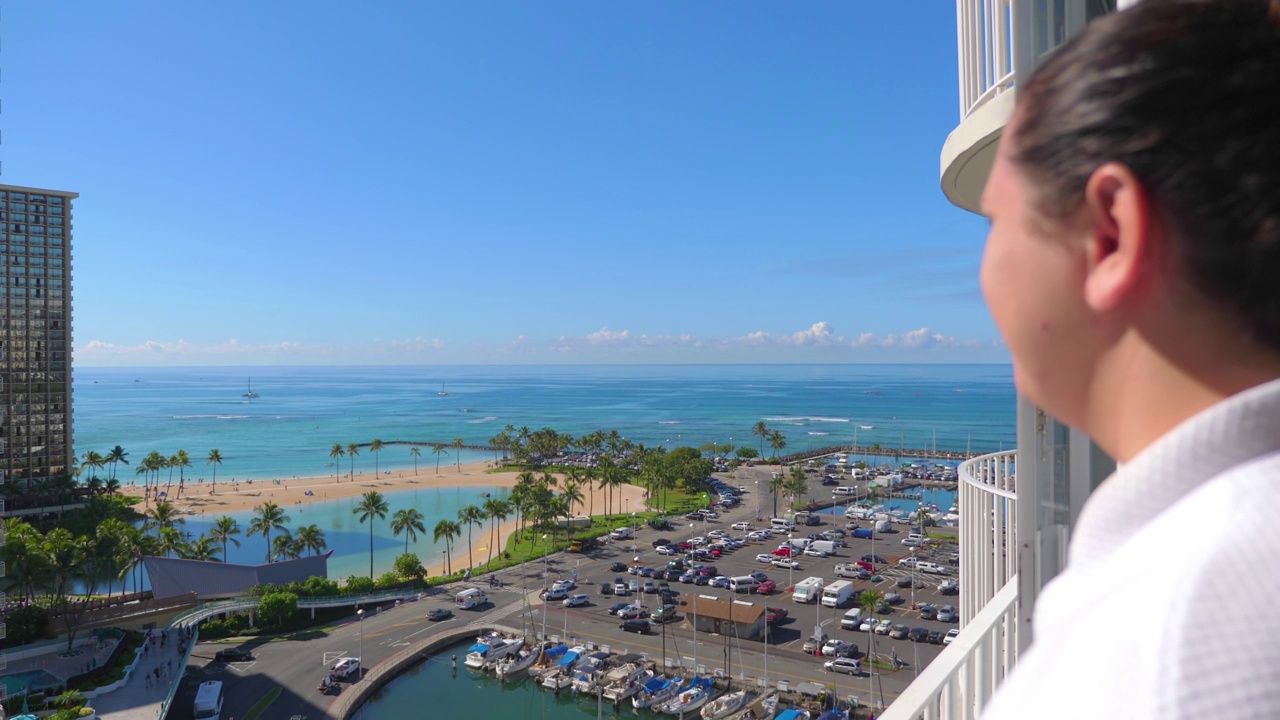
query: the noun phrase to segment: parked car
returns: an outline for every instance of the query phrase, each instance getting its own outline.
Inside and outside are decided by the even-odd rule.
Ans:
[[[774,560],[776,556],[769,554],[758,554],[755,558],[756,562],[770,563]]]
[[[946,595],[958,593],[959,582],[954,579],[948,579],[938,585],[937,589],[940,594]]]
[[[837,651],[836,658],[857,658],[860,654],[857,644],[853,643],[847,643]]]
[[[957,621],[957,615],[954,606],[950,605],[943,605],[937,612],[937,620],[941,622],[951,623]]]
[[[767,613],[766,618],[768,623],[774,624],[788,617],[788,611],[786,608],[776,607],[767,607]]]
[[[562,600],[568,596],[568,591],[562,588],[556,588],[554,586],[541,592],[541,596],[543,600],[547,601]]]
[[[670,539],[664,538],[659,538],[652,541],[652,547],[657,548],[668,546],[672,544]]]
[[[910,629],[904,624],[894,624],[890,631],[889,637],[893,639],[906,639]]]
[[[780,546],[779,548],[775,549],[772,553],[774,556],[786,558],[792,556],[793,552],[791,548],[786,546]]]
[[[777,567],[795,569],[801,569],[801,565],[797,561],[786,558],[779,558],[774,560],[772,564]]]
[[[931,630],[928,635],[928,641],[932,644],[943,644],[945,636],[945,633],[941,630]]]
[[[912,585],[912,578],[909,576],[902,576],[897,579],[895,583],[896,587],[903,588],[910,588]]]
[[[881,556],[872,554],[867,554],[860,557],[861,561],[876,564],[886,564],[888,561]]]
[[[759,594],[770,594],[777,591],[776,583],[770,579],[766,579],[759,584],[755,589],[755,592]]]
[[[656,570],[653,568],[645,566],[641,568],[639,574],[640,577],[651,578],[653,577]]]
[[[625,632],[635,632],[639,634],[648,634],[651,630],[650,620],[644,619],[633,618],[624,620],[618,627]]]
[[[670,545],[663,545],[656,548],[656,552],[660,555],[678,555],[682,551]]]
[[[642,619],[649,617],[649,612],[647,607],[640,605],[628,605],[616,614],[623,619]]]
[[[862,667],[860,661],[852,658],[837,658],[824,663],[824,669],[831,672],[843,673],[851,675],[862,675]]]
[[[926,620],[936,620],[938,613],[936,608],[932,605],[927,603],[919,606],[919,614],[921,619]]]
[[[646,580],[643,586],[643,594],[656,594],[658,591],[657,585],[651,580]]]
[[[885,602],[891,605],[896,605],[904,602],[903,596],[897,593],[886,593],[883,599]]]
[[[751,526],[750,523],[743,521],[731,524],[731,529],[735,530],[746,531],[750,530]]]
[[[827,641],[823,646],[821,650],[821,655],[829,657],[834,657],[840,649],[845,646],[845,642],[839,639],[833,638]]]
[[[730,588],[730,579],[725,576],[717,576],[711,580],[709,584],[711,587],[722,588]]]
[[[566,591],[570,591],[576,589],[577,585],[575,581],[567,579],[556,580],[552,585],[552,588]]]
[[[858,630],[862,632],[871,632],[878,623],[877,619],[873,616],[869,615],[861,621]]]
[[[622,562],[614,562],[609,566],[609,571],[617,573],[627,572],[628,568],[627,564]]]
[[[951,628],[953,629],[948,630],[942,641],[945,646],[951,644],[960,633],[960,630],[956,628]]]
[[[881,619],[877,625],[874,632],[880,635],[888,635],[892,626],[892,620],[885,618],[887,619]]]
[[[915,642],[927,642],[930,631],[924,627],[915,627],[910,630],[908,635],[909,639]]]
[[[600,584],[599,589],[599,594],[605,596],[609,595],[613,595],[614,587],[612,583],[605,582]]]
[[[221,662],[245,662],[253,659],[253,656],[249,650],[242,648],[230,648],[215,652],[215,660]],[[437,608],[427,613],[428,619],[435,620],[445,618],[433,618],[431,613],[442,611],[447,618],[453,614],[446,608]]]
[[[616,615],[626,608],[631,606],[631,604],[626,602],[620,602],[614,604],[607,608],[607,612],[611,615]]]
[[[589,605],[590,601],[589,595],[583,594],[576,594],[568,597],[563,600],[563,607],[576,607]]]

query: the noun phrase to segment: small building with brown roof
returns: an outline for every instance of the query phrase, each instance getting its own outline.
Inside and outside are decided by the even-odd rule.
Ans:
[[[767,611],[765,605],[738,600],[729,600],[707,595],[699,595],[695,593],[685,600],[683,609],[689,621],[699,631],[719,634],[745,639],[758,639],[764,636],[767,620]]]

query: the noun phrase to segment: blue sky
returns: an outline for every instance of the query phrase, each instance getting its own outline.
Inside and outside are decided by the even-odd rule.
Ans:
[[[3,183],[79,191],[75,209],[75,358],[81,365],[387,363],[1008,361],[976,286],[985,222],[948,204],[938,187],[940,147],[958,121],[955,9],[943,3],[763,2],[526,3],[146,2],[7,3],[1,24]]]

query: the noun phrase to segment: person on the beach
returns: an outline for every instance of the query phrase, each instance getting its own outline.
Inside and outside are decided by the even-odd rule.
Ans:
[[[1032,643],[986,709],[985,720],[1048,720],[1089,715],[1130,720],[1280,718],[1280,572],[1280,524],[1274,518],[1280,495],[1280,0],[1147,0],[1094,21],[1028,77],[1018,77],[1016,108],[1003,134],[981,205],[991,224],[981,271],[983,293],[1012,357],[1018,391],[1047,412],[1086,433],[1120,465],[1089,497],[1072,529],[1067,568],[1041,591],[1034,607]],[[1035,527],[1018,527],[1018,543],[1035,542]]]

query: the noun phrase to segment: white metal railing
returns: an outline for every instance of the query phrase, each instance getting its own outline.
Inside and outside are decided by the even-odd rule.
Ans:
[[[977,718],[998,687],[1017,662],[1017,583],[1015,577],[1003,587],[960,633],[877,718],[883,720],[973,720]]]
[[[1015,77],[1012,28],[1013,0],[957,0],[957,19],[959,59],[960,113],[962,119],[995,96],[1011,88]]]
[[[993,599],[1018,571],[1017,538],[1016,449],[981,456],[962,463],[959,469],[960,551],[960,622],[962,627]]]
[[[957,0],[958,56],[960,113],[962,120],[1002,93],[1014,88],[1019,73],[1028,73],[1041,61],[1084,27],[1088,19],[1088,0]]]

